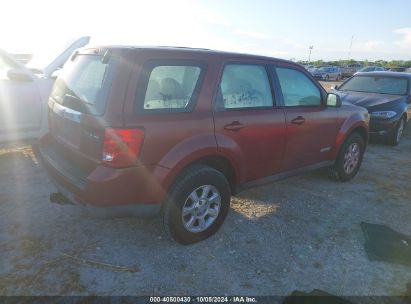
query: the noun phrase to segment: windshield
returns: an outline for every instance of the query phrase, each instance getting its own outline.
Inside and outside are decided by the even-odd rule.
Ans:
[[[46,67],[59,55],[72,44],[75,40],[76,39],[73,39],[63,44],[55,45],[52,44],[48,45],[47,49],[35,50],[32,56],[32,59],[28,62],[26,66],[30,69],[38,70],[42,70]]]
[[[74,61],[68,61],[55,83],[50,97],[58,103],[75,110],[83,113],[87,113],[95,115],[102,115],[105,110],[108,94],[118,63],[113,57],[106,63],[102,62],[102,56],[92,55],[77,55]]]
[[[339,90],[344,91],[349,91],[364,92],[384,94],[399,95],[407,95],[408,81],[406,78],[383,77],[379,76],[355,76],[342,85]]]
[[[26,65],[29,69],[38,74],[47,73],[51,73],[59,67],[61,68],[63,64],[74,50],[74,49],[79,48],[87,44],[89,40],[89,37],[84,37],[78,38],[63,42],[55,42],[48,44],[46,48],[40,45],[33,50],[33,54],[31,59]],[[53,70],[46,70],[51,68]]]
[[[375,68],[373,67],[366,67],[362,69],[361,68],[360,72],[365,72],[374,71]]]

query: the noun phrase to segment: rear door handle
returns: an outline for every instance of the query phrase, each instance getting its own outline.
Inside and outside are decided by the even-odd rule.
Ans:
[[[224,128],[225,130],[234,131],[238,131],[245,127],[245,126],[238,121],[234,121],[229,124],[225,125]]]
[[[297,117],[290,121],[294,124],[296,124],[300,125],[304,123],[305,121],[304,117],[300,116]]]

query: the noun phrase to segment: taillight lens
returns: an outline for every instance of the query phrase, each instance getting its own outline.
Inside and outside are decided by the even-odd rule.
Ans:
[[[140,129],[123,129],[105,128],[105,135],[103,147],[102,162],[107,165],[114,167],[125,167],[134,165],[139,155],[143,140],[144,136],[144,131]]]

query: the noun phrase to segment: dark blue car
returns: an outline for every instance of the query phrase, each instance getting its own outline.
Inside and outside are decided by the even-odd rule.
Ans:
[[[340,96],[342,100],[366,108],[370,114],[370,136],[383,136],[393,145],[397,145],[400,141],[408,121],[411,117],[411,74],[396,72],[368,72],[366,73],[359,73],[345,81],[341,86],[335,88],[334,91]]]

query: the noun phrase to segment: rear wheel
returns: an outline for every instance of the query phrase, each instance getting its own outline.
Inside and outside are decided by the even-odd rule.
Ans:
[[[357,173],[361,165],[363,157],[365,144],[363,137],[359,133],[354,133],[349,136],[343,144],[337,158],[333,169],[334,169],[335,174],[339,180],[344,182],[349,180],[353,178]]]
[[[394,146],[399,144],[400,141],[404,132],[406,124],[406,118],[404,117],[402,117],[398,123],[395,129],[392,133],[389,138],[389,143]]]
[[[222,173],[210,167],[202,165],[196,165],[190,167],[180,176],[171,189],[164,209],[163,218],[164,226],[167,233],[176,241],[182,244],[191,244],[205,239],[216,233],[224,221],[228,213],[231,196],[229,183]]]

